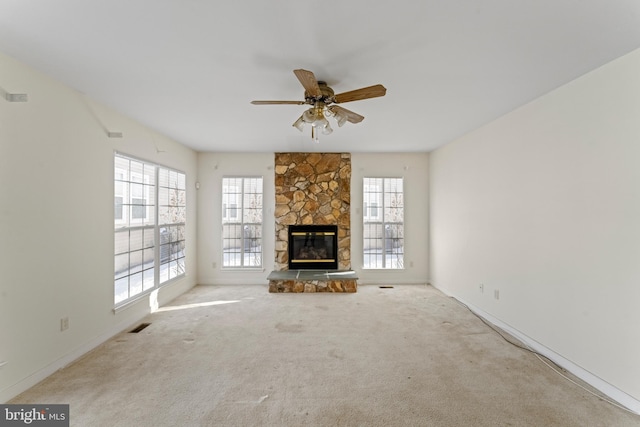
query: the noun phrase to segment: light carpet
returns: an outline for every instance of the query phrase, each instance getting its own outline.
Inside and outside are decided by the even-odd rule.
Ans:
[[[138,334],[124,332],[14,399],[10,403],[70,403],[71,426],[566,426],[640,426],[640,417],[621,410],[562,378],[530,353],[513,346],[456,301],[427,285],[399,285],[385,289],[372,285],[360,285],[356,294],[269,294],[266,286],[197,286],[142,321],[152,324]]]

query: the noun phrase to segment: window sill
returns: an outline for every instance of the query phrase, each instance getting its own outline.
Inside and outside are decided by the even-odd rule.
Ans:
[[[145,298],[155,291],[157,291],[166,286],[186,277],[188,274],[184,273],[179,276],[173,278],[159,285],[145,291],[115,306],[112,310],[115,315],[131,307]]]

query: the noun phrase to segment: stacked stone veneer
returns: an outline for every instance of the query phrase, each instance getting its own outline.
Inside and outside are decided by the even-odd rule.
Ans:
[[[275,192],[276,196],[275,219],[275,266],[277,271],[288,270],[288,225],[338,225],[338,266],[341,271],[351,269],[350,248],[350,207],[351,155],[347,153],[275,153]],[[318,291],[341,292],[355,292],[355,281],[318,281],[299,283],[280,283],[293,281],[270,281],[270,292],[314,292]]]
[[[295,292],[293,293],[312,292],[357,292],[357,283],[355,279],[327,280],[279,280],[270,280],[269,288],[269,292],[274,293]]]

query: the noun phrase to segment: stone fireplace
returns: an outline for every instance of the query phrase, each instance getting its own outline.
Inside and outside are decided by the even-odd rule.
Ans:
[[[275,270],[270,277],[270,292],[312,292],[327,291],[356,292],[355,273],[351,271],[350,185],[351,177],[351,153],[275,153],[275,195],[276,199],[275,216]],[[332,226],[335,231],[335,261],[318,268],[311,267],[316,261],[306,263],[291,261],[292,252],[290,246],[290,228],[295,229],[301,226]],[[300,271],[307,270],[327,270],[323,280],[308,280],[302,284],[292,280],[285,280],[287,275],[283,273],[290,270]],[[341,274],[338,279],[332,281],[332,274]],[[300,280],[300,275],[296,273],[295,277]]]

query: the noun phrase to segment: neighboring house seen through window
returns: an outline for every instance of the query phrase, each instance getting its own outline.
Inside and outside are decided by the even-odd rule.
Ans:
[[[186,177],[184,173],[158,166],[154,164],[125,156],[117,153],[114,158],[114,302],[116,306],[122,305],[133,298],[157,288],[161,283],[184,274],[185,270]]]

